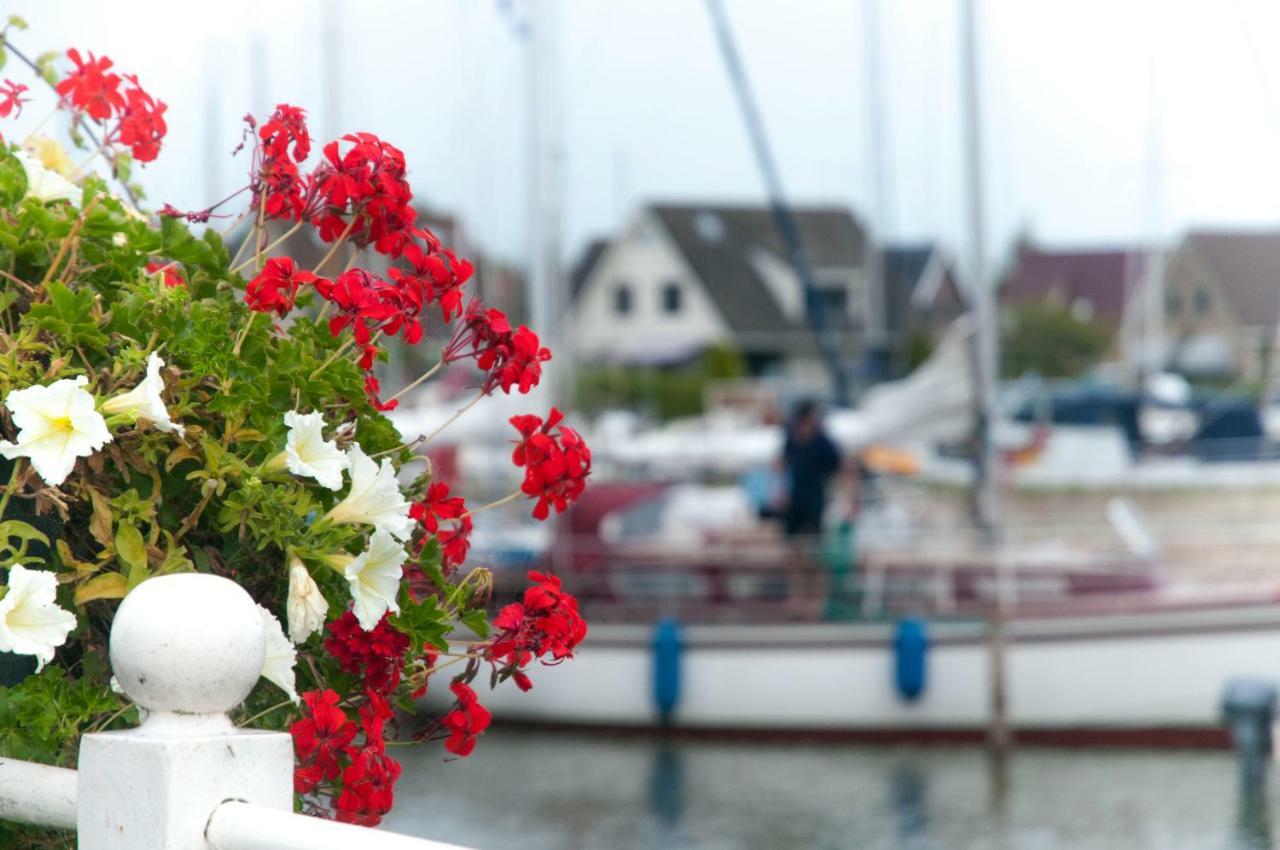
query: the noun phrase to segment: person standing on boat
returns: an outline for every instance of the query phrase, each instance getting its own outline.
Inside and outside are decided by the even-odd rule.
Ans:
[[[840,452],[823,427],[821,413],[816,403],[807,400],[798,405],[786,434],[782,460],[788,478],[786,503],[782,512],[784,532],[789,542],[790,599],[789,606],[792,613],[799,614],[820,610],[825,599],[824,574],[817,560],[829,481],[841,468]]]

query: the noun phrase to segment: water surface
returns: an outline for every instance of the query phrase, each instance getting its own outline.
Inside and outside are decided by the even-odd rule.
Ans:
[[[484,736],[471,758],[443,763],[438,750],[399,749],[406,771],[398,787],[398,809],[386,824],[393,830],[490,850],[592,850],[600,848],[671,850],[780,850],[855,848],[866,850],[1062,850],[1066,848],[1133,850],[1261,850],[1272,847],[1270,816],[1280,794],[1269,791],[1252,802],[1240,798],[1233,755],[1221,752],[1021,749],[1001,769],[978,747],[928,748],[696,741],[496,729]]]

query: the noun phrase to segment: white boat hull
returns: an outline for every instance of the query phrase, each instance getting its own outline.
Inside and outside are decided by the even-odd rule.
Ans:
[[[933,624],[924,693],[913,702],[900,699],[894,684],[893,625],[704,626],[687,628],[674,725],[687,729],[859,733],[981,734],[990,721],[991,654],[983,622]],[[1280,679],[1280,607],[1252,605],[1141,613],[1019,619],[1010,623],[1006,661],[1009,721],[1018,732],[1213,730],[1219,728],[1219,701],[1225,682],[1235,676]],[[527,694],[506,686],[491,693],[485,701],[499,719],[549,723],[641,727],[657,724],[649,627],[600,625],[594,628],[573,662],[534,671],[535,688]]]

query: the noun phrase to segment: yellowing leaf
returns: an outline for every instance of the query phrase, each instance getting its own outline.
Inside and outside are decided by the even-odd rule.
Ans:
[[[129,588],[128,584],[124,576],[117,572],[109,572],[93,577],[86,581],[77,588],[74,595],[74,603],[79,606],[96,599],[119,599],[125,596]]]
[[[140,583],[148,577],[147,554],[145,543],[141,534],[136,527],[120,522],[115,535],[115,545],[117,558],[127,571],[129,589]]]

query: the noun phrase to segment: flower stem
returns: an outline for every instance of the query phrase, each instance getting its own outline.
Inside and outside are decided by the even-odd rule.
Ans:
[[[433,376],[445,365],[442,359],[425,373],[387,399],[386,402],[389,403],[398,399],[405,394],[428,380]]]
[[[258,314],[258,312],[250,311],[247,319],[235,342],[233,349],[233,355],[239,356],[242,346]]]
[[[351,220],[341,235],[334,243],[329,250],[312,270],[313,274],[319,275],[324,266],[330,261],[347,238],[354,228],[357,218],[354,214]]]
[[[425,444],[429,442],[457,420],[478,402],[485,397],[486,393],[482,392],[455,412],[451,417],[420,441],[420,444]]]
[[[16,458],[13,462],[13,469],[9,480],[5,488],[3,496],[0,499],[0,518],[3,518],[4,514],[16,485],[22,463],[22,458]]]
[[[470,517],[480,512],[499,507],[512,502],[524,495],[522,491],[518,489],[517,490],[500,499],[465,512],[461,517]]]
[[[310,375],[310,380],[314,379],[323,371],[349,349],[354,340],[354,337],[349,337]]]
[[[71,245],[78,237],[88,215],[98,203],[100,196],[96,194],[81,212],[71,230],[61,243],[58,251],[40,283],[40,287],[44,288],[52,279],[57,269],[61,264]]]
[[[264,710],[237,724],[240,728],[248,727],[256,721],[269,714],[275,711],[289,706],[293,704],[293,700],[286,700]]]
[[[303,226],[304,222],[301,220],[279,237],[262,249],[259,253],[264,254],[268,253],[272,250],[285,242]],[[230,269],[230,273],[238,273],[253,264],[257,258],[252,261],[247,261]]]

